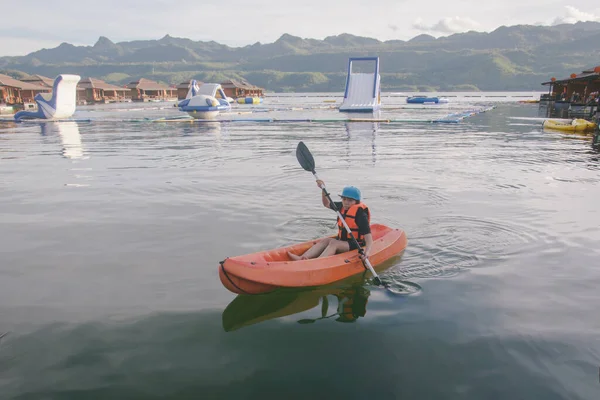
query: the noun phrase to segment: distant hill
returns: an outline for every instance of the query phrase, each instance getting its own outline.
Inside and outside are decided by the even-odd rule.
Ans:
[[[419,35],[407,41],[398,40],[384,41],[345,33],[320,40],[302,38],[285,34],[273,43],[259,43],[237,48],[220,44],[166,36],[158,40],[143,40],[115,43],[103,36],[92,46],[74,46],[65,42],[53,49],[42,49],[20,57],[0,57],[0,70],[16,71],[53,77],[61,73],[72,73],[102,79],[112,83],[122,85],[140,77],[176,84],[193,78],[205,81],[219,81],[230,78],[243,78],[270,91],[343,91],[348,56],[380,56],[383,91],[395,91],[462,90],[466,87],[476,90],[542,90],[540,83],[554,76],[563,77],[600,64],[600,22],[580,22],[552,26],[533,26],[527,25],[503,26],[489,33],[471,31],[438,38],[428,35]]]

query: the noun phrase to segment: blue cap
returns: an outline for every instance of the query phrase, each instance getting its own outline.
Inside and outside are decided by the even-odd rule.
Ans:
[[[354,199],[358,201],[362,200],[361,199],[361,193],[359,189],[353,186],[346,186],[343,190],[341,195],[339,196],[341,197],[345,197]]]

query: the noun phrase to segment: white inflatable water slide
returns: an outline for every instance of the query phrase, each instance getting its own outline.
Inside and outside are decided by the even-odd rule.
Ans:
[[[372,112],[377,110],[381,107],[380,90],[379,57],[355,57],[349,58],[345,92],[343,102],[338,111],[345,112]],[[352,68],[355,61],[364,62],[374,62],[374,68],[372,73],[358,72],[353,72]]]

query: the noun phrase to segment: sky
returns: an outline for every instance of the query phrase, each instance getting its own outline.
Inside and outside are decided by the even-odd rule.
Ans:
[[[506,0],[495,2],[480,0],[304,0],[300,1],[280,0],[182,0],[178,1],[156,0],[106,0],[90,2],[78,0],[31,0],[21,3],[13,16],[7,7],[11,0],[0,0],[0,8],[4,17],[0,26],[0,56],[24,55],[43,48],[53,48],[65,42],[77,45],[91,46],[103,35],[115,42],[148,39],[159,39],[166,35],[204,41],[213,41],[235,47],[256,43],[272,43],[285,33],[304,38],[322,39],[329,36],[345,33],[385,40],[406,40],[424,33],[438,37],[471,30],[482,32],[490,32],[502,25],[508,26],[520,24],[539,25],[550,25],[580,21],[600,21],[600,4],[581,0]]]

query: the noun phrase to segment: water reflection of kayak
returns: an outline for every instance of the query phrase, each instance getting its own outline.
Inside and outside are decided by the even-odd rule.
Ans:
[[[319,320],[331,318],[339,322],[353,322],[366,315],[366,306],[370,292],[364,285],[365,276],[358,276],[334,285],[325,286],[314,289],[289,289],[267,294],[257,295],[239,295],[227,306],[222,315],[223,329],[228,332],[269,320],[304,312],[321,305],[320,317],[300,319],[296,322],[303,324],[315,322]],[[337,304],[332,303],[337,300]]]

